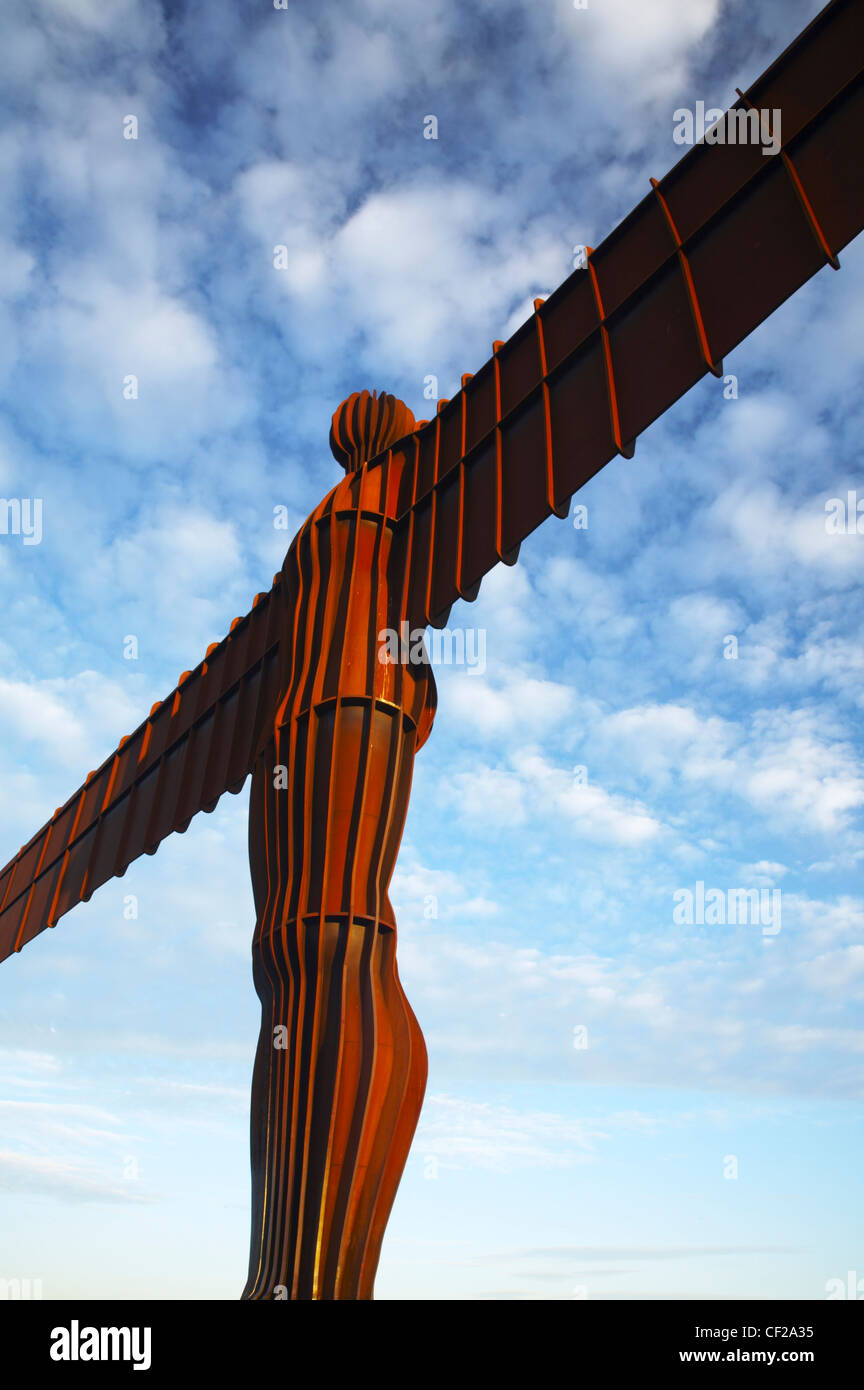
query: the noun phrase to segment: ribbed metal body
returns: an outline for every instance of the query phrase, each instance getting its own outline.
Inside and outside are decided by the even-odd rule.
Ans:
[[[380,467],[348,475],[307,521],[283,565],[280,694],[273,733],[253,772],[250,815],[250,856],[257,917],[252,968],[263,1011],[252,1096],[252,1236],[246,1298],[370,1298],[383,1233],[420,1111],[426,1080],[426,1052],[419,1026],[401,989],[396,964],[396,923],[388,892],[408,804],[415,751],[429,733],[434,709],[434,683],[428,665],[380,660],[390,654],[382,635],[400,622],[404,589],[404,549],[393,547],[392,518],[387,515],[386,477],[395,486],[394,470]]]

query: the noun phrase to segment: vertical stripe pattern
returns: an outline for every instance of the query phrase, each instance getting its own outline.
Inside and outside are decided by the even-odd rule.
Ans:
[[[400,985],[396,961],[396,925],[388,892],[408,804],[415,752],[430,730],[436,697],[428,665],[379,661],[379,632],[400,627],[405,605],[406,554],[393,526],[397,476],[406,456],[394,451],[376,465],[349,474],[310,517],[285,558],[283,592],[292,596],[280,637],[280,696],[272,736],[253,773],[250,812],[250,857],[257,919],[253,945],[253,974],[263,1013],[254,1071],[251,1126],[252,1224],[247,1299],[370,1299],[385,1227],[422,1105],[427,1067],[423,1035]]]

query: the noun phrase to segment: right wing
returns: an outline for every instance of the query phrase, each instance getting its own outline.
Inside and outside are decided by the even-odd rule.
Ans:
[[[173,693],[152,708],[149,716],[86,781],[0,873],[0,961],[23,946],[113,876],[122,876],[131,862],[145,852],[152,854],[169,832],[184,831],[198,810],[212,811],[224,791],[240,792],[272,725],[278,695],[279,639],[284,627],[285,579],[278,573],[269,592],[258,594],[248,615],[233,621],[229,635],[208,649],[205,659],[191,672],[184,673]]]
[[[404,616],[413,626],[443,626],[456,598],[475,598],[482,578],[497,562],[513,563],[521,541],[552,513],[566,517],[571,496],[618,453],[631,458],[637,436],[705,374],[722,375],[722,358],[825,264],[838,265],[836,254],[863,228],[864,200],[861,154],[864,143],[864,5],[861,0],[833,0],[717,125],[738,135],[752,111],[782,112],[780,152],[766,155],[759,143],[699,143],[691,149],[587,259],[506,343],[496,343],[492,357],[430,421],[391,449],[405,460],[396,510],[409,590]]]

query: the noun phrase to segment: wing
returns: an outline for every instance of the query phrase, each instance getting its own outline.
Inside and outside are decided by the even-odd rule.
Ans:
[[[496,344],[492,358],[426,426],[387,452],[406,456],[395,522],[407,580],[405,616],[412,625],[442,625],[456,597],[475,598],[481,578],[497,561],[514,562],[520,542],[550,514],[566,515],[571,495],[617,454],[631,457],[636,436],[708,371],[720,375],[722,358],[826,262],[837,267],[837,254],[864,225],[864,190],[858,154],[864,140],[864,8],[860,0],[834,0],[723,118],[724,137],[750,108],[781,113],[781,153],[767,158],[759,143],[700,143],[687,154],[586,261],[507,343]],[[0,874],[0,960],[23,944],[176,828],[182,830],[198,809],[212,809],[224,789],[239,790],[255,759],[277,695],[279,584],[275,586],[86,783]]]
[[[273,719],[278,693],[279,641],[289,600],[281,573],[268,592],[257,595],[250,613],[234,622],[227,637],[209,648],[204,659],[193,671],[184,673],[173,693],[152,708],[149,716],[86,781],[0,873],[0,962],[113,877],[124,874],[129,864],[144,852],[153,854],[161,841],[174,830],[183,831],[198,810],[212,811],[224,791],[239,792],[254,764]]]
[[[722,375],[722,358],[826,263],[838,268],[837,254],[864,226],[864,186],[859,155],[864,143],[864,7],[859,0],[834,0],[717,124],[724,142],[695,145],[652,191],[547,301],[535,301],[535,314],[505,343],[495,343],[492,357],[428,423],[392,449],[406,457],[397,509],[409,587],[405,616],[413,626],[443,626],[455,598],[475,598],[481,579],[498,561],[514,562],[520,542],[550,514],[567,515],[570,497],[618,453],[631,458],[637,436],[707,372]],[[779,154],[765,155],[760,144],[728,141],[757,110],[769,111],[784,139]]]

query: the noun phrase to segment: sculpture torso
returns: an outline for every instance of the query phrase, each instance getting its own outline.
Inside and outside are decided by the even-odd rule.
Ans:
[[[434,679],[428,663],[381,662],[379,635],[386,629],[399,632],[406,578],[392,544],[398,476],[380,465],[351,472],[323,499],[296,536],[283,563],[284,591],[292,607],[290,640],[282,639],[281,703],[276,718],[277,728],[310,708],[337,698],[360,698],[396,705],[419,731],[418,748],[430,733],[436,704]]]
[[[259,921],[314,912],[362,915],[396,926],[385,891],[394,867],[408,802],[414,754],[430,734],[436,705],[435,682],[428,662],[380,661],[382,631],[399,629],[405,580],[397,548],[392,547],[395,478],[385,485],[381,466],[349,473],[312,513],[291,545],[283,565],[286,612],[281,642],[280,700],[274,721],[273,740],[253,778],[252,807],[270,833],[269,912],[259,911]],[[274,901],[272,862],[278,852],[281,899]]]

